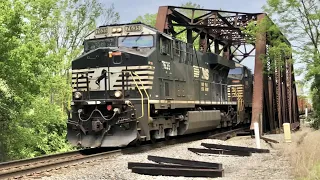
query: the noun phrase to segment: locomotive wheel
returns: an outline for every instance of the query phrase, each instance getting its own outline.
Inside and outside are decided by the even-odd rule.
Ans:
[[[156,139],[154,136],[154,131],[151,131],[150,134],[150,140],[152,144],[155,144],[157,140]]]
[[[139,139],[137,139],[134,144],[135,144],[136,147],[139,147],[141,144],[141,140]]]
[[[171,139],[171,135],[170,137],[168,134],[169,129],[166,129],[165,132],[165,140],[167,141]]]
[[[138,139],[134,140],[135,141],[131,144],[137,147],[141,145],[141,140],[139,132],[138,131],[137,138]]]
[[[154,138],[150,138],[151,143],[154,144],[158,141]]]

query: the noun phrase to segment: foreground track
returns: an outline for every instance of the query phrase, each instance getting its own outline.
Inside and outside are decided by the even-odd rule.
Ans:
[[[89,155],[85,155],[82,151],[75,151],[64,153],[46,156],[39,157],[35,158],[4,163],[0,163],[0,179],[15,178],[21,178],[26,175],[30,176],[34,173],[39,172],[43,172],[48,170],[57,168],[58,167],[69,166],[73,164],[80,163],[90,159],[100,158],[102,157],[114,155],[122,151],[119,149],[115,150],[99,153]]]
[[[48,172],[55,169],[59,169],[62,167],[76,166],[77,164],[84,163],[99,159],[103,160],[109,158],[113,156],[124,154],[133,154],[151,150],[158,148],[166,147],[171,145],[199,140],[207,138],[219,138],[226,139],[236,133],[244,131],[249,128],[239,128],[232,130],[214,134],[212,133],[200,133],[198,134],[180,137],[170,140],[165,141],[161,141],[154,144],[146,144],[139,147],[129,147],[121,149],[92,149],[77,151],[45,156],[29,159],[0,163],[0,179],[5,179],[12,178],[16,179],[25,177],[34,178],[41,176],[41,173]]]

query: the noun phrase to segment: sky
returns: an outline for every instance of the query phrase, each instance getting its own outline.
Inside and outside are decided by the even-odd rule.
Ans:
[[[188,0],[120,0],[116,1],[112,0],[101,0],[101,2],[107,6],[113,3],[116,11],[120,13],[120,23],[125,23],[130,22],[137,17],[141,15],[141,16],[147,13],[154,14],[152,13],[157,13],[159,6],[179,6],[185,3],[190,1]],[[192,2],[200,5],[206,9],[219,9],[232,11],[249,12],[255,13],[258,12],[262,12],[262,5],[266,4],[266,0],[195,0],[190,2]]]
[[[120,0],[116,1],[112,0],[100,0],[107,7],[113,3],[115,8],[115,12],[119,12],[120,16],[120,23],[128,23],[135,19],[139,16],[143,16],[147,13],[153,14],[158,12],[159,6],[179,6],[182,4],[189,2],[191,0]],[[230,11],[235,11],[252,13],[256,13],[263,12],[262,6],[266,4],[267,0],[199,0],[195,1],[191,1],[192,2],[198,4],[206,9],[218,9]],[[245,60],[241,63],[248,67],[254,72],[254,58],[250,57]],[[301,79],[301,77],[296,77],[296,79]]]

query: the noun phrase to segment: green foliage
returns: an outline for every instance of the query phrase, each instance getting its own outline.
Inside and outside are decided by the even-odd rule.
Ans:
[[[0,161],[23,158],[65,151],[72,149],[65,140],[66,130],[67,109],[71,98],[71,86],[70,88],[71,77],[69,72],[72,59],[79,55],[82,49],[81,44],[85,36],[96,27],[96,19],[100,18],[102,23],[117,22],[119,19],[119,14],[114,11],[114,7],[109,8],[105,8],[95,0],[17,0],[13,1],[1,1],[0,4],[0,37],[2,41],[0,48],[0,128]]]
[[[282,31],[289,36],[294,48],[294,55],[298,62],[306,65],[300,70],[305,77],[305,82],[312,81],[311,89],[312,95],[313,108],[315,112],[316,121],[313,121],[317,124],[320,124],[318,121],[320,121],[320,98],[319,94],[320,88],[320,80],[319,76],[320,72],[320,14],[320,5],[319,0],[268,0],[267,4],[264,8],[269,14],[271,16],[275,15],[277,17],[275,20],[280,27]]]
[[[284,58],[288,60],[288,62],[293,63],[293,60],[291,59],[292,51],[291,46],[285,39],[277,25],[272,22],[268,17],[265,17],[257,24],[253,21],[249,23],[248,27],[241,29],[247,37],[248,44],[249,43],[255,44],[255,40],[265,40],[269,44],[268,49],[265,56],[260,57],[263,61],[265,72],[263,73],[273,73],[277,70],[278,71],[282,71],[285,64]],[[261,35],[266,33],[266,36]]]
[[[135,20],[131,21],[134,23],[141,22],[153,27],[155,27],[156,23],[157,13],[155,14],[150,14],[148,13],[143,16],[138,16]]]

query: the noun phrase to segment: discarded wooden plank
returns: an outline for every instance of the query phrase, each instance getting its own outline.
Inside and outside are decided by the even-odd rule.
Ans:
[[[175,176],[194,177],[223,177],[224,175],[224,170],[222,169],[208,169],[202,168],[196,169],[176,168],[168,168],[150,167],[133,167],[132,170],[132,172],[140,174],[149,175],[154,175],[171,176]]]
[[[147,163],[130,162],[128,162],[128,169],[132,169],[134,167],[150,167],[167,168],[176,168],[193,169],[198,169],[203,167],[191,166],[182,165],[170,164],[163,164]],[[215,168],[205,167],[207,169],[218,169],[214,167]]]
[[[215,144],[201,143],[201,145],[207,148],[221,149],[228,150],[245,151],[246,151],[254,153],[268,153],[271,151],[268,149],[261,149],[245,147],[237,146],[223,145],[219,144]]]
[[[197,161],[189,160],[180,159],[170,158],[165,157],[153,156],[149,155],[147,159],[158,163],[166,163],[177,164],[189,166],[204,167],[209,168],[222,169],[222,164],[218,163],[213,163]]]
[[[251,152],[247,151],[242,151],[226,150],[210,149],[191,148],[188,148],[188,150],[194,152],[194,153],[198,153],[215,154],[229,155],[244,156],[251,156],[252,154]]]

